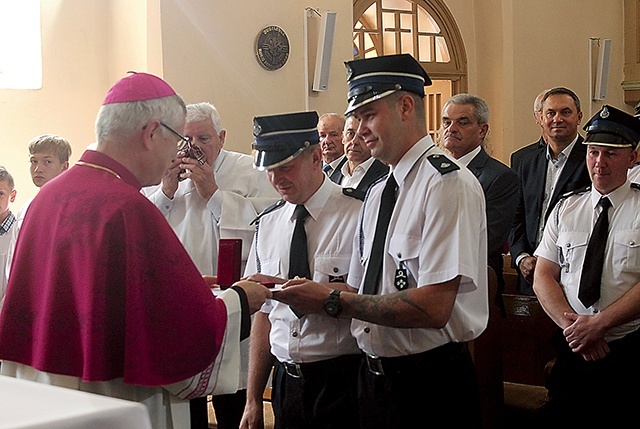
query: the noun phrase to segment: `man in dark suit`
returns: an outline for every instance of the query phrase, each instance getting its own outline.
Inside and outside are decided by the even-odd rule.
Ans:
[[[519,273],[518,290],[525,294],[533,294],[532,285],[536,259],[532,254],[541,238],[548,215],[563,194],[590,185],[590,178],[585,164],[586,146],[582,144],[583,139],[577,132],[582,116],[579,98],[572,90],[562,87],[557,87],[546,92],[542,99],[542,124],[547,145],[525,155],[520,162],[518,170],[521,186],[520,200],[509,240],[512,261]]]
[[[532,152],[537,151],[540,147],[544,147],[546,143],[544,135],[544,129],[542,125],[542,99],[548,90],[547,88],[535,98],[533,106],[533,116],[536,123],[541,129],[541,135],[539,140],[519,149],[511,154],[510,161],[510,166],[516,173],[523,157]]]
[[[489,156],[484,147],[485,139],[489,129],[489,110],[485,101],[477,96],[469,94],[457,94],[448,100],[443,107],[441,137],[443,146],[460,163],[466,166],[476,176],[482,187],[486,202],[488,257],[488,263],[497,274],[499,291],[504,291],[504,282],[502,274],[503,264],[502,250],[506,241],[514,218],[519,196],[519,179],[515,172],[499,161]]]
[[[357,134],[358,122],[352,115],[346,119],[343,134],[343,142],[345,155],[347,162],[342,166],[341,171],[342,177],[340,183],[342,187],[351,189],[351,194],[362,200],[363,200],[369,187],[381,177],[387,175],[389,169],[387,165],[376,159],[372,158],[371,151],[366,145],[362,137]]]
[[[325,173],[334,183],[340,184],[342,177],[341,169],[346,161],[342,143],[342,133],[345,122],[344,117],[335,113],[326,113],[319,117],[317,126],[320,138],[320,144],[323,159],[322,168]]]

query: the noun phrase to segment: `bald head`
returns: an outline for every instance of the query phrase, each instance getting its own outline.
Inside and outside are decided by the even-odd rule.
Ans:
[[[542,100],[547,92],[548,90],[549,89],[545,89],[535,98],[533,106],[533,114],[535,122],[540,126],[541,126],[542,120]]]

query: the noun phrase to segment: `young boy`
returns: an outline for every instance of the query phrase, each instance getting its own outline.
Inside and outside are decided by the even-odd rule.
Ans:
[[[69,159],[72,151],[70,143],[64,138],[59,136],[48,134],[33,138],[30,142],[28,147],[30,155],[30,170],[33,183],[39,188],[49,181],[68,169],[69,165]],[[19,210],[17,217],[17,228],[20,228],[31,199]]]
[[[10,203],[14,202],[16,194],[14,187],[14,180],[10,173],[2,166],[0,166],[0,303],[6,291],[9,253],[16,234],[17,234],[16,219],[9,207]]]

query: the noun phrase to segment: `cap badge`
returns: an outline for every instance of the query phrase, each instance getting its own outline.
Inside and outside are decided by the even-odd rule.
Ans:
[[[608,118],[610,114],[608,108],[605,106],[600,113],[600,117],[604,119]]]
[[[353,72],[352,67],[348,65],[346,65],[347,81],[351,79]]]

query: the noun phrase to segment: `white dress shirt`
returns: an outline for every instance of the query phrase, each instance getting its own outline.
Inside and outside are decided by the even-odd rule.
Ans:
[[[359,200],[343,195],[341,187],[335,184],[325,177],[322,186],[304,204],[310,215],[305,222],[310,269],[314,281],[326,283],[332,278],[346,280],[352,252],[353,239],[357,226],[358,214],[362,204]],[[359,350],[349,330],[350,320],[332,318],[325,314],[309,314],[298,318],[286,304],[271,300],[260,310],[269,314],[271,352],[279,361],[302,363],[324,360],[347,354],[358,354]],[[259,223],[257,237],[253,244],[245,273],[249,275],[258,272],[287,279],[289,268],[289,251],[295,223],[295,204],[285,203],[282,207],[262,217]]]
[[[478,181],[466,167],[444,174],[437,170],[428,158],[439,164],[457,163],[435,146],[429,136],[425,136],[408,151],[391,172],[398,184],[397,201],[390,221],[386,242],[379,294],[384,295],[399,292],[394,283],[396,270],[404,268],[408,274],[409,288],[425,287],[451,280],[461,275],[459,290],[449,322],[441,329],[400,329],[352,319],[352,332],[362,350],[371,355],[389,357],[420,353],[451,342],[459,342],[473,340],[485,329],[488,317],[486,216],[477,214],[485,212],[484,194]],[[384,181],[372,187],[364,204],[356,244],[361,247],[354,252],[349,271],[349,284],[363,288],[364,276],[371,251],[382,191],[386,185]]]
[[[253,169],[253,161],[250,155],[222,150],[212,166],[217,184],[219,188],[207,202],[198,193],[192,180],[187,179],[180,182],[172,200],[162,192],[161,185],[143,189],[143,193],[160,209],[183,244],[201,273],[207,275],[215,275],[217,271],[218,244],[220,238],[241,238],[243,242],[243,263],[246,259],[253,239],[254,227],[249,225],[256,215],[280,198],[269,182],[266,173]]]
[[[577,195],[572,195],[558,203],[551,213],[547,222],[542,240],[535,252],[536,256],[544,258],[561,266],[560,283],[569,304],[576,313],[592,315],[612,304],[640,281],[640,190],[632,188],[628,180],[625,184],[608,195],[612,205],[608,212],[610,222],[608,240],[606,244],[600,300],[587,310],[578,297],[580,279],[588,242],[598,216],[602,210],[598,203],[602,196],[596,189]],[[611,329],[604,335],[607,341],[615,340],[640,327],[640,319],[637,319]]]
[[[345,188],[357,188],[363,178],[375,160],[372,156],[365,161],[357,165],[354,169],[353,173],[349,173],[349,163],[348,161],[343,164],[341,171],[342,171],[343,177],[340,185]]]

